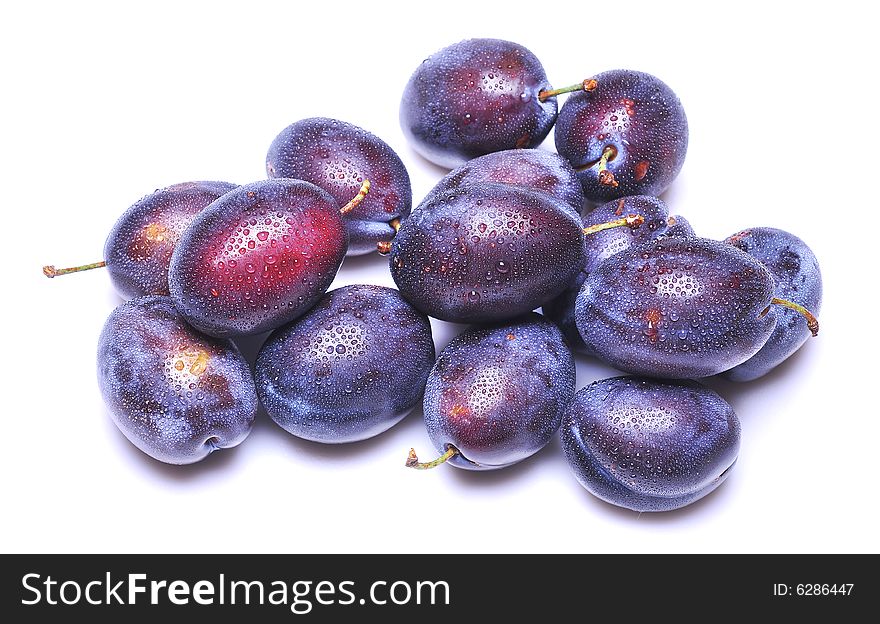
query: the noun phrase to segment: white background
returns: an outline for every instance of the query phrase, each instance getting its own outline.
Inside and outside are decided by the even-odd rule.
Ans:
[[[396,4],[373,2],[266,3],[150,3],[142,5],[78,3],[20,3],[0,10],[2,216],[3,303],[0,551],[127,552],[877,552],[878,424],[877,192],[878,162],[876,44],[870,18],[845,1],[826,5],[761,3],[559,2],[450,2]],[[397,122],[398,101],[407,78],[424,57],[450,43],[472,36],[504,37],[527,46],[541,59],[553,84],[566,85],[607,69],[622,67],[652,72],[674,87],[690,120],[690,147],[682,173],[663,198],[705,236],[719,239],[751,225],[787,228],[809,243],[821,261],[825,288],[821,334],[770,377],[747,385],[712,382],[740,414],[743,434],[740,462],[716,493],[684,510],[658,515],[629,513],[598,501],[574,481],[556,440],[535,457],[507,470],[476,474],[445,467],[423,473],[403,468],[408,447],[432,455],[419,410],[382,437],[336,448],[297,440],[277,428],[263,413],[246,443],[191,467],[164,466],[137,452],[114,427],[101,401],[95,375],[96,340],[106,316],[120,301],[102,270],[48,281],[39,270],[44,263],[67,266],[99,259],[107,232],[123,209],[154,189],[187,180],[216,179],[244,183],[264,178],[265,152],[277,132],[299,118],[318,115],[341,118],[377,133],[398,151],[410,170],[416,203],[444,172],[419,158],[405,142]],[[336,282],[392,284],[384,258],[370,257],[346,262]],[[593,360],[578,357],[578,387],[614,373]],[[438,350],[462,327],[434,322]]]

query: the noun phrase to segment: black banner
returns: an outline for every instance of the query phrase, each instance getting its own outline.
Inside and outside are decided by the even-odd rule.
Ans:
[[[636,617],[670,615],[680,621],[705,620],[712,613],[699,611],[707,607],[717,614],[825,614],[836,617],[867,613],[880,606],[878,555],[472,555],[2,555],[1,608],[5,621],[62,621],[81,616],[90,622],[115,622],[130,616],[162,617],[162,622],[190,622],[201,616],[236,615],[254,618],[253,622],[348,621],[373,615],[385,622],[453,621],[472,622],[478,617],[525,619],[565,613],[585,622],[611,610],[627,622]]]

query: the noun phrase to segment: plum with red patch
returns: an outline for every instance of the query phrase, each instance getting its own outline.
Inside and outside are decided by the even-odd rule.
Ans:
[[[587,278],[578,294],[575,307],[575,321],[588,350],[619,370],[650,377],[683,379],[710,376],[732,368],[753,356],[769,338],[776,323],[776,306],[771,306],[775,282],[769,272],[758,260],[729,244],[696,237],[665,237],[630,247],[605,260]]]
[[[382,433],[405,417],[421,400],[426,379],[436,357],[429,319],[410,305],[394,289],[369,285],[351,285],[328,292],[308,313],[272,333],[263,346],[256,361],[255,374],[259,396],[270,417],[281,427],[295,436],[323,443],[344,443],[362,440]]]
[[[99,338],[97,361],[99,386],[114,423],[137,448],[159,461],[174,464],[186,464],[199,461],[215,450],[236,446],[249,434],[257,412],[258,400],[249,365],[232,342],[203,335],[188,325],[167,296],[148,296],[132,300],[116,308],[107,320]]]
[[[538,95],[549,86],[545,71],[537,57],[524,47],[514,42],[496,39],[479,38],[463,40],[440,50],[424,60],[411,76],[404,90],[399,111],[402,130],[414,149],[427,159],[441,166],[452,168],[478,156],[497,151],[538,146],[548,134],[557,117],[557,103],[554,97],[542,102]]]
[[[725,481],[737,459],[740,443],[740,422],[732,407],[715,392],[693,381],[663,382],[635,377],[617,377],[595,382],[577,392],[563,418],[560,435],[565,456],[578,482],[594,495],[609,503],[639,512],[661,512],[681,508],[703,498]]]
[[[822,298],[822,279],[818,261],[810,247],[795,235],[780,229],[768,227],[758,227],[742,231],[730,237],[725,241],[759,260],[773,276],[775,285],[774,296],[801,305],[814,314],[819,314]],[[736,381],[750,381],[765,375],[800,349],[810,336],[811,331],[798,311],[783,307],[777,310],[777,323],[769,339],[758,352],[746,361],[723,373],[724,377]]]
[[[688,124],[684,109],[675,93],[661,80],[647,73],[629,70],[612,70],[595,75],[593,88],[572,94],[560,110],[554,133],[558,153],[567,159],[578,173],[587,200],[600,204],[627,195],[659,195],[672,183],[683,165],[688,145]]]
[[[537,314],[531,313],[514,321],[500,325],[471,327],[452,340],[440,354],[428,378],[423,405],[428,434],[438,453],[456,450],[447,461],[457,467],[473,470],[491,470],[505,467],[529,457],[545,446],[558,429],[564,409],[574,395],[575,371],[573,359],[557,327]]]
[[[548,195],[514,186],[487,182],[434,194],[403,223],[394,241],[390,256],[391,273],[402,295],[422,312],[439,319],[455,322],[496,322],[529,312],[559,294],[574,278],[584,260],[583,232],[579,217]]]
[[[583,190],[575,172],[565,159],[551,152],[538,149],[516,149],[490,153],[473,159],[452,171],[439,181],[421,204],[425,205],[432,196],[457,190],[463,187],[487,183],[500,183],[544,193],[559,201],[562,207],[570,206],[574,214],[579,215],[584,203]]]
[[[369,195],[356,207],[343,216],[349,235],[348,256],[359,255],[376,251],[377,243],[391,240],[396,232],[394,220],[403,220],[409,215],[412,205],[412,195],[410,179],[404,164],[394,150],[379,137],[356,125],[335,119],[317,117],[300,120],[283,129],[272,142],[266,158],[266,169],[270,178],[291,178],[310,182],[329,192],[341,207],[357,194],[365,179],[372,183]]]
[[[318,301],[333,280],[345,256],[347,245],[347,232],[336,200],[324,190],[308,182],[285,179],[275,179],[245,185],[223,196],[199,214],[181,238],[172,257],[169,275],[171,297],[183,316],[199,330],[214,336],[229,337],[255,334],[274,329],[302,315]]]

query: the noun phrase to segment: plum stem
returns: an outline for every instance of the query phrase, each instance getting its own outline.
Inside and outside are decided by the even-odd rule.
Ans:
[[[644,216],[637,214],[630,214],[622,218],[586,227],[583,231],[585,235],[590,235],[601,231],[618,227],[628,227],[632,229],[636,229],[644,223]]]
[[[410,450],[405,465],[408,467],[421,470],[430,469],[446,462],[459,453],[458,449],[450,444],[445,453],[433,460],[428,462],[420,462],[416,453],[412,447]]]
[[[618,184],[612,172],[607,169],[607,164],[609,160],[613,160],[617,153],[615,146],[606,146],[598,162],[598,175],[600,184],[617,188]]]
[[[101,268],[106,266],[106,262],[102,260],[94,263],[73,267],[58,269],[53,265],[45,265],[42,270],[45,276],[49,278],[53,278],[57,276],[62,275],[89,270],[97,268]]]
[[[381,255],[387,255],[390,253],[392,245],[392,241],[381,241],[377,243],[377,252]],[[400,230],[401,223],[399,218],[395,218],[389,221],[389,225],[394,229],[395,234]]]
[[[540,102],[545,102],[548,98],[563,94],[578,91],[590,92],[596,89],[599,83],[594,79],[590,78],[591,79],[586,79],[579,83],[566,87],[555,89],[550,89],[539,91],[538,98]]]
[[[344,206],[340,209],[341,215],[346,215],[361,203],[370,190],[371,184],[369,180],[365,179],[358,193]]]
[[[801,305],[781,298],[773,297],[771,300],[771,304],[781,305],[797,312],[804,316],[807,322],[808,327],[813,337],[817,337],[819,330],[819,325],[818,320],[811,312]]]

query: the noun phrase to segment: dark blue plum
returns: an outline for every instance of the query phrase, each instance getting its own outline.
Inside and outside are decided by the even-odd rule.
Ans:
[[[256,384],[260,398],[270,417],[281,427],[297,437],[324,443],[343,443],[363,440],[383,432],[404,418],[421,399],[426,380],[436,358],[429,319],[410,305],[393,289],[378,286],[354,285],[330,291],[305,315],[271,334],[258,355],[255,370]]]
[[[433,317],[454,322],[494,322],[512,318],[533,310],[560,293],[576,276],[583,261],[583,233],[579,217],[548,195],[505,184],[484,183],[434,195],[403,223],[394,241],[390,256],[391,273],[402,295],[420,310]]]
[[[633,377],[618,377],[595,382],[579,391],[564,415],[560,435],[565,455],[576,478],[590,492],[606,502],[639,512],[658,512],[678,509],[699,500],[717,488],[727,477],[737,458],[740,444],[740,426],[738,418],[729,404],[715,392],[695,382],[663,382]]]
[[[753,257],[726,243],[699,238],[666,237],[631,247],[605,260],[588,276],[577,297],[575,312],[577,326],[588,349],[609,364],[623,371],[653,377],[685,379],[713,375],[729,369],[752,357],[767,341],[776,323],[776,306],[771,306],[774,287],[773,278],[765,267]]]
[[[545,446],[558,429],[563,411],[574,395],[575,371],[573,359],[558,329],[539,315],[532,313],[507,324],[469,328],[452,340],[440,354],[427,381],[424,400],[424,412],[428,433],[437,451],[442,454],[451,452],[448,462],[457,467],[473,470],[488,470],[502,468],[527,458]],[[418,461],[412,453],[409,466]]]
[[[638,214],[644,217],[645,222],[639,228],[615,228],[598,232],[584,237],[585,261],[579,273],[559,296],[545,303],[542,312],[559,326],[572,348],[586,353],[590,352],[582,340],[575,321],[575,303],[579,292],[588,275],[607,258],[635,244],[656,238],[667,233],[668,227],[668,210],[665,203],[658,198],[647,196],[633,196],[611,201],[597,207],[582,217],[582,224],[584,228],[607,222],[625,215]]]
[[[187,464],[199,461],[215,450],[235,446],[243,441],[250,432],[258,407],[258,400],[249,365],[232,342],[203,335],[188,325],[167,296],[147,296],[132,300],[116,308],[107,320],[100,336],[97,359],[98,379],[101,392],[114,422],[126,437],[143,452],[160,461],[173,464]]]
[[[439,165],[452,168],[478,156],[502,150],[537,147],[549,133],[557,114],[557,98],[539,99],[540,92],[550,86],[540,61],[526,48],[516,43],[495,39],[468,39],[444,48],[430,56],[416,69],[404,89],[399,112],[402,130],[414,149],[427,159]]]
[[[280,132],[269,148],[266,161],[266,168],[270,178],[293,178],[313,183],[331,194],[340,207],[345,206],[358,192],[365,179],[371,182],[370,195],[343,217],[349,234],[348,256],[375,252],[378,243],[390,241],[396,233],[395,224],[409,215],[412,205],[412,195],[410,178],[404,164],[394,150],[380,138],[356,125],[330,118],[309,118],[295,122]]]
[[[44,274],[50,277],[106,266],[114,289],[124,298],[128,299],[148,295],[169,295],[168,274],[171,257],[178,240],[197,214],[215,200],[237,186],[231,183],[211,181],[181,183],[158,190],[146,196],[128,208],[115,223],[105,243],[102,262],[59,270],[52,266],[43,267]]]
[[[286,179],[275,179],[248,184],[227,193],[198,214],[181,238],[172,256],[169,272],[170,292],[176,306],[191,325],[208,334],[221,337],[252,335],[275,329],[305,313],[323,296],[333,280],[345,256],[348,238],[337,201],[326,191],[308,182]]]
[[[516,149],[492,153],[470,160],[445,176],[431,191],[423,204],[436,194],[448,193],[467,186],[489,182],[506,184],[546,193],[561,202],[560,206],[571,206],[574,214],[579,215],[584,203],[583,191],[576,174],[568,162],[556,154],[548,151],[536,149]]]
[[[811,249],[798,237],[783,230],[767,227],[760,227],[741,231],[725,240],[758,260],[770,271],[775,283],[774,296],[801,305],[814,315],[819,315],[822,297],[822,279],[818,261]],[[782,306],[777,311],[777,323],[769,339],[756,354],[743,363],[722,374],[729,379],[742,382],[756,379],[766,374],[796,352],[811,335],[811,331],[800,312]]]
[[[569,96],[559,113],[554,135],[558,153],[567,159],[578,172],[587,200],[600,203],[628,195],[659,195],[672,183],[683,165],[688,145],[688,124],[684,110],[677,96],[665,83],[650,74],[627,70],[611,70],[594,76],[594,89],[580,91]]]

